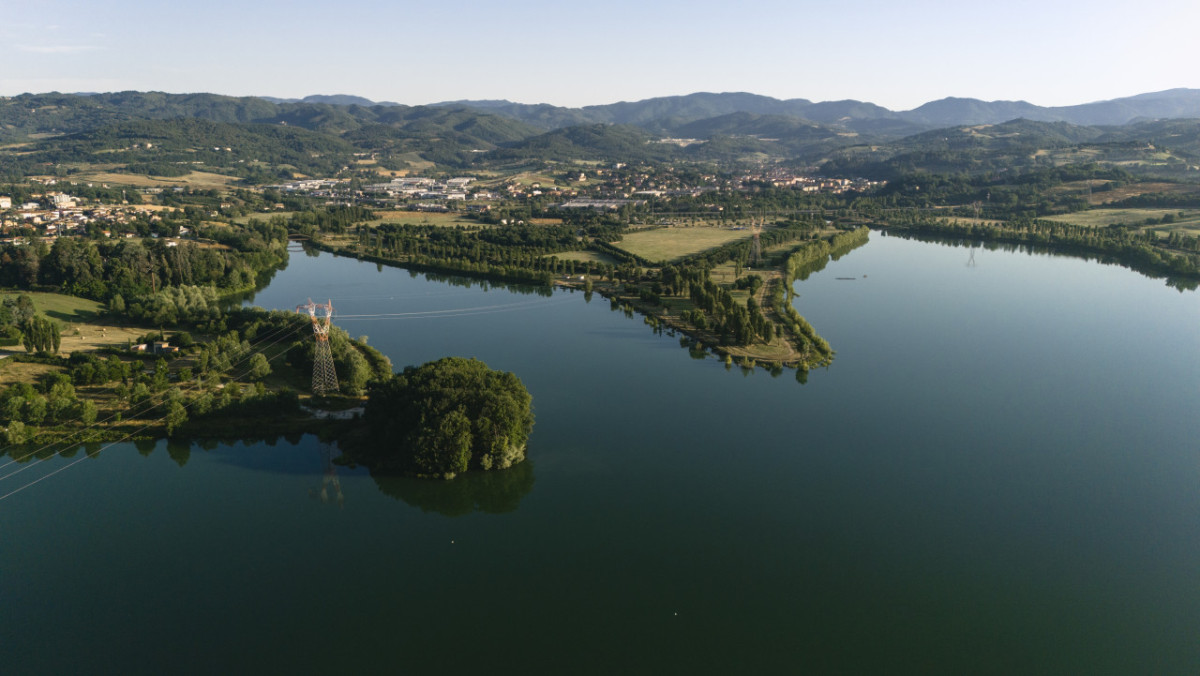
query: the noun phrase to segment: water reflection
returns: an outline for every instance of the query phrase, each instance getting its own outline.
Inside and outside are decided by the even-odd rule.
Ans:
[[[167,440],[167,452],[169,457],[180,467],[184,467],[190,458],[191,454],[191,442],[172,438]]]
[[[358,257],[338,252],[327,252],[337,258],[348,258],[356,260],[368,260],[375,263],[376,270],[382,272],[385,267],[393,267],[406,270],[412,279],[423,278],[427,280],[465,288],[479,288],[485,291],[495,288],[524,295],[536,295],[544,297],[552,297],[555,289],[551,286],[529,282],[496,280],[494,275],[482,274],[476,276],[466,273],[458,274],[437,269],[413,262],[401,262],[389,260],[379,260],[372,256],[364,256]],[[302,246],[305,254],[310,257],[317,257],[323,252],[320,248],[306,244]]]
[[[330,504],[331,497],[339,508],[344,507],[344,496],[334,460],[341,455],[335,444],[323,441],[320,445],[320,453],[324,467],[320,487],[310,489],[310,497],[318,499],[325,504]]]
[[[141,456],[148,457],[164,444],[169,458],[181,468],[188,464],[194,451],[200,452],[203,462],[215,461],[245,470],[304,475],[309,498],[344,508],[345,498],[341,473],[346,471],[345,462],[338,462],[343,454],[335,441],[315,441],[316,453],[303,439],[304,435],[298,433],[239,442],[214,438],[180,439],[136,439],[131,444]],[[427,512],[458,516],[479,512],[497,514],[515,511],[524,497],[531,492],[534,483],[533,464],[527,460],[507,470],[469,472],[449,481],[395,476],[376,471],[369,472],[378,489],[386,495]],[[82,449],[89,458],[97,456],[106,445],[97,442],[71,445],[57,451],[47,450],[46,460],[57,455],[70,459]],[[319,474],[313,461],[318,458],[320,462]]]
[[[143,456],[149,456],[155,449],[157,445],[157,439],[140,438],[142,439],[135,439],[133,443],[139,454]]]
[[[1200,289],[1200,279],[1167,273],[1154,266],[1153,260],[1148,262],[1119,257],[1109,252],[1098,252],[1077,244],[1061,242],[1052,246],[1036,243],[987,240],[972,237],[892,229],[882,231],[882,236],[890,236],[927,243],[956,247],[968,247],[970,251],[967,267],[975,267],[974,252],[981,251],[1046,255],[1081,259],[1086,261],[1123,267],[1151,279],[1164,279],[1167,286],[1182,292]]]
[[[533,463],[527,460],[505,470],[470,472],[448,481],[423,479],[390,475],[377,472],[370,473],[378,488],[386,495],[427,512],[434,512],[448,516],[456,517],[478,512],[497,514],[515,511],[524,497],[531,492],[534,482]]]

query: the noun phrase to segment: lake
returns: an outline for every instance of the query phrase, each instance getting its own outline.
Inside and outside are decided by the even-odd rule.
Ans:
[[[1121,268],[1066,257],[916,242],[875,232],[870,242],[797,285],[796,307],[837,352],[834,364],[798,380],[724,365],[582,293],[520,294],[500,287],[455,285],[375,264],[298,251],[252,303],[273,309],[332,299],[337,323],[387,354],[397,368],[456,354],[516,373],[532,393],[536,418],[527,462],[511,470],[441,482],[380,478],[326,462],[336,452],[309,435],[252,444],[124,444],[40,462],[0,484],[0,496],[42,476],[47,478],[0,502],[0,658],[4,673],[550,673],[1061,674],[1200,674],[1200,415],[1200,297]]]

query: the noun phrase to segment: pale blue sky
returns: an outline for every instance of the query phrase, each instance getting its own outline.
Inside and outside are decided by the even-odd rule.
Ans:
[[[226,0],[184,3],[139,0],[7,2],[0,13],[0,93],[144,90],[300,97],[310,94],[351,94],[414,105],[445,100],[503,98],[520,102],[578,106],[696,92],[746,91],[780,98],[859,99],[902,111],[947,96],[1026,101],[1041,105],[1068,105],[1178,87],[1200,88],[1200,1],[1180,0],[1064,2],[1016,0],[993,6],[942,0],[831,2],[765,0],[743,4],[707,0],[575,3],[535,0],[434,2]]]

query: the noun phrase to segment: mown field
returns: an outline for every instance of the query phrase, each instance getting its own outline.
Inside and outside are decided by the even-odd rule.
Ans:
[[[736,230],[713,227],[693,227],[677,228],[673,227],[641,231],[625,235],[621,241],[613,244],[619,248],[652,261],[670,261],[719,246],[732,241],[750,238],[754,235],[751,230]]]

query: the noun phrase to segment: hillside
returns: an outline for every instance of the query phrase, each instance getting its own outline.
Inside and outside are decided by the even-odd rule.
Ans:
[[[1076,163],[1104,163],[1122,167],[1145,175],[1178,178],[1195,178],[1195,166],[1200,164],[1200,119],[1157,121],[1119,127],[1080,126],[1064,122],[1046,122],[1019,119],[1001,123],[951,127],[913,135],[885,143],[856,145],[833,151],[822,169],[828,174],[842,176],[862,176],[886,180],[911,172],[966,174],[999,171],[1020,171],[1026,169]]]
[[[506,116],[545,128],[574,125],[585,121],[630,124],[653,130],[739,112],[796,117],[861,132],[881,132],[890,127],[879,123],[888,120],[899,133],[910,133],[942,127],[999,123],[1018,118],[1049,122],[1061,121],[1079,125],[1123,125],[1147,119],[1174,118],[1200,118],[1200,89],[1173,89],[1165,91],[1071,106],[1045,107],[1022,101],[985,101],[968,98],[948,98],[927,103],[910,111],[892,111],[872,103],[852,100],[821,102],[798,99],[783,100],[747,93],[700,93],[576,108],[563,108],[542,104],[534,106],[503,101],[458,101],[444,105],[465,106]]]
[[[418,106],[381,104],[350,95],[312,96],[299,101],[214,95],[131,92],[83,95],[49,93],[0,99],[0,155],[6,175],[58,173],[70,164],[98,163],[114,170],[177,176],[187,166],[262,182],[299,175],[332,175],[367,166],[401,170],[419,162],[451,168],[479,168],[525,161],[641,161],[692,160],[721,163],[780,161],[823,166],[826,173],[884,178],[912,171],[968,173],[1078,162],[1108,162],[1165,177],[1187,176],[1188,167],[1200,164],[1200,90],[1183,89],[1062,108],[1043,108],[1024,102],[989,102],[951,97],[900,113],[859,101],[812,102],[804,99],[781,100],[748,93],[703,93],[577,108],[484,101]],[[1059,118],[1127,121],[1130,115],[1139,118],[1131,124],[1079,124]],[[1155,115],[1193,115],[1193,119],[1146,119]],[[660,143],[665,138],[693,140],[690,144]]]

